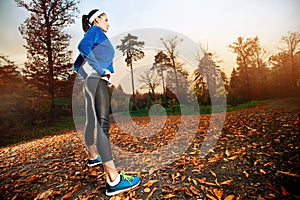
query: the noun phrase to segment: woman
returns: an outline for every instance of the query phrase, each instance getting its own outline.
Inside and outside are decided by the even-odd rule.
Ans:
[[[92,166],[102,162],[104,170],[106,174],[106,195],[111,196],[138,186],[140,182],[140,177],[136,176],[127,176],[123,173],[118,173],[113,160],[109,136],[109,129],[110,125],[109,116],[109,110],[110,106],[108,89],[111,73],[114,73],[113,63],[114,53],[114,49],[109,40],[105,34],[108,30],[109,26],[108,20],[106,14],[96,9],[91,11],[88,15],[83,15],[82,20],[82,24],[85,34],[78,46],[80,54],[74,64],[74,69],[84,80],[84,92],[86,103],[86,122],[84,132],[84,138],[89,154],[88,166]],[[96,133],[97,131],[96,144],[96,149],[94,145],[94,134],[95,122],[97,122]],[[99,152],[101,157],[97,156],[96,150]],[[84,65],[85,61],[89,64]]]

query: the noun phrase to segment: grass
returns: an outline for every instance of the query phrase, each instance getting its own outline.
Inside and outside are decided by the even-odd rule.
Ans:
[[[8,131],[5,133],[2,132],[1,135],[2,138],[0,143],[0,147],[8,146],[8,145],[20,143],[44,137],[44,136],[55,135],[67,130],[72,129],[75,127],[74,122],[72,117],[62,117],[51,123],[47,123],[42,125],[38,125],[29,127],[17,127],[12,130]]]
[[[200,106],[199,109],[200,113],[196,110],[194,110],[194,107],[189,105],[176,105],[172,107],[174,108],[163,108],[161,107],[153,112],[153,110],[150,114],[151,115],[158,115],[156,116],[163,115],[179,115],[183,112],[185,115],[202,114],[211,114],[212,112],[212,108],[210,105],[206,106]],[[237,110],[249,107],[268,102],[269,100],[254,100],[256,101],[252,101],[241,104],[235,106],[227,105],[226,109],[227,113],[229,111]],[[135,117],[142,116],[149,116],[149,110],[150,109],[142,109],[138,110],[130,110],[129,113],[127,112],[120,113],[121,116],[137,116]],[[219,106],[217,105],[213,107],[214,111],[214,113],[223,112],[225,111],[224,106]]]
[[[45,136],[54,135],[63,133],[67,130],[74,129],[75,127],[73,118],[71,117],[63,117],[56,120],[56,122],[35,126],[29,127],[23,128],[25,127],[19,127],[14,129],[7,132],[2,132],[1,135],[0,147],[8,146],[8,145],[25,142],[31,140],[41,138]],[[187,115],[198,114],[199,113],[194,110],[193,106],[187,105],[183,105],[181,106],[177,105],[172,108],[168,108],[164,109],[163,107],[157,107],[151,110],[150,115],[158,115],[156,116],[163,115],[178,115],[182,112]],[[249,107],[268,102],[269,100],[262,100],[258,101],[253,101],[242,104],[235,106],[227,106],[226,112],[227,111],[237,110]],[[149,116],[149,110],[147,109],[140,110],[130,111],[130,114],[125,112],[119,114],[125,116]],[[211,114],[211,106],[200,106],[200,115],[201,114]],[[220,107],[216,106],[214,108],[214,112],[222,112],[225,110]]]
[[[272,100],[255,100],[253,101],[252,101],[241,104],[234,106],[229,106],[227,107],[227,111],[238,110],[245,108],[254,106],[260,104],[266,103]]]

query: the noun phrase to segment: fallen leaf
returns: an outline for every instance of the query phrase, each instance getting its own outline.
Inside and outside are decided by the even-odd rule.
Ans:
[[[155,192],[159,189],[155,187],[154,187],[152,191],[150,193],[146,199],[147,200],[149,200],[152,196],[154,193]]]
[[[228,158],[230,156],[230,152],[227,150],[226,149],[225,153]]]
[[[267,174],[267,172],[262,169],[260,169],[260,173],[265,174]]]
[[[282,194],[283,196],[287,196],[290,195],[288,191],[286,190],[284,186],[280,186],[281,190],[282,190]]]
[[[197,181],[194,179],[192,179],[192,180],[194,184],[194,185],[198,185]]]
[[[200,190],[199,190],[193,186],[189,186],[191,187],[189,188],[193,194],[194,194],[198,196],[200,196]]]
[[[234,160],[238,158],[238,156],[237,155],[227,158],[229,160]]]
[[[210,169],[210,173],[215,177],[217,177],[216,173],[211,170]]]
[[[234,195],[230,195],[224,198],[226,199],[223,200],[234,200],[235,196],[234,198]]]
[[[213,196],[208,193],[206,195],[209,199],[214,200],[219,200],[217,199]]]
[[[184,193],[190,197],[193,197],[193,194],[186,188],[184,192]]]
[[[60,198],[62,199],[67,199],[71,197],[72,197],[72,196],[74,193],[79,187],[79,185],[75,185],[77,186],[74,186],[72,190],[64,195],[64,196]]]
[[[291,176],[295,177],[300,178],[300,175],[298,174],[297,174],[290,172],[278,171],[276,172],[280,173]]]
[[[150,180],[146,183],[142,185],[145,187],[149,187],[149,188],[153,185],[159,181],[157,180]]]
[[[243,171],[243,172],[248,179],[249,175],[246,171]]]
[[[175,197],[176,197],[176,195],[171,193],[170,193],[166,195],[165,194],[163,198],[165,199],[169,199]]]
[[[98,176],[97,171],[93,170],[94,171],[91,171],[89,175],[92,176]]]
[[[229,180],[224,181],[219,184],[222,185],[228,185],[228,186],[232,184],[233,183],[233,179],[229,179]]]
[[[51,188],[47,190],[38,194],[34,200],[46,199],[50,199],[49,198],[53,192],[53,188],[52,190]]]
[[[222,191],[217,189],[213,189],[213,191],[215,195],[218,199],[219,200],[221,200],[223,195],[223,192]]]
[[[275,163],[273,162],[269,162],[267,163],[266,163],[263,165],[264,167],[271,166]]]
[[[37,175],[33,175],[28,179],[26,180],[26,184],[30,184],[34,181],[39,178]]]
[[[199,178],[195,178],[195,180],[196,180],[201,184],[207,185],[210,186],[218,186],[214,183],[208,182],[206,182],[206,178],[201,178],[203,179]]]

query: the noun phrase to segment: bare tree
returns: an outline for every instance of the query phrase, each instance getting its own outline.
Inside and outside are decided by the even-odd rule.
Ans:
[[[184,64],[184,63],[177,61],[175,63],[176,67],[176,71],[172,69],[167,71],[167,77],[166,86],[168,90],[173,92],[179,101],[187,103],[188,99],[188,95],[189,85],[188,78],[189,74],[188,71],[183,68]]]
[[[73,74],[71,62],[71,53],[73,53],[66,48],[68,48],[71,37],[70,35],[63,32],[63,29],[73,23],[74,23],[74,18],[78,12],[77,4],[80,2],[77,0],[58,0],[54,1],[44,0],[15,0],[18,7],[24,8],[30,13],[30,17],[26,19],[19,29],[23,37],[26,41],[27,59],[23,72],[29,83],[33,84],[42,90],[47,90],[51,97],[51,120],[55,119],[55,107],[54,103],[55,95],[55,90],[57,81],[66,80],[72,72]]]
[[[183,39],[181,39],[176,36],[167,39],[161,38],[162,43],[165,48],[167,52],[167,54],[171,62],[171,67],[173,68],[175,76],[176,86],[177,93],[179,94],[179,87],[177,69],[182,66],[175,65],[179,62],[176,62],[178,54],[177,47],[179,43],[183,41]]]
[[[159,86],[160,80],[158,74],[153,70],[146,70],[142,75],[141,73],[140,77],[139,81],[145,83],[145,84],[149,90],[151,95],[151,98],[154,102],[155,94],[155,89]]]
[[[152,68],[150,69],[156,69],[156,72],[157,70],[159,76],[160,76],[162,80],[163,94],[163,102],[165,106],[166,104],[166,92],[165,79],[164,72],[168,70],[167,69],[171,67],[171,64],[170,59],[162,50],[155,55],[155,61]]]
[[[283,36],[281,40],[283,42],[286,44],[286,51],[288,52],[291,62],[291,66],[290,75],[292,79],[292,83],[291,87],[294,88],[298,87],[297,86],[297,82],[299,78],[299,68],[297,71],[297,67],[295,63],[295,57],[298,52],[299,54],[300,46],[300,33],[298,32],[288,32],[290,33],[286,36]]]

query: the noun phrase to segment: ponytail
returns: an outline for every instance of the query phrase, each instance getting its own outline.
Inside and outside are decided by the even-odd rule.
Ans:
[[[88,15],[83,15],[82,18],[82,27],[84,32],[86,33],[89,29],[91,26],[89,22],[89,18]]]
[[[88,15],[83,15],[82,18],[82,27],[84,32],[86,33],[92,25],[92,22],[88,21],[91,19],[92,20],[94,20],[94,16],[93,19],[90,18],[97,12],[99,12],[99,10],[97,9],[93,9],[95,10],[90,11]],[[101,14],[101,11],[99,16],[103,15],[104,13]]]

